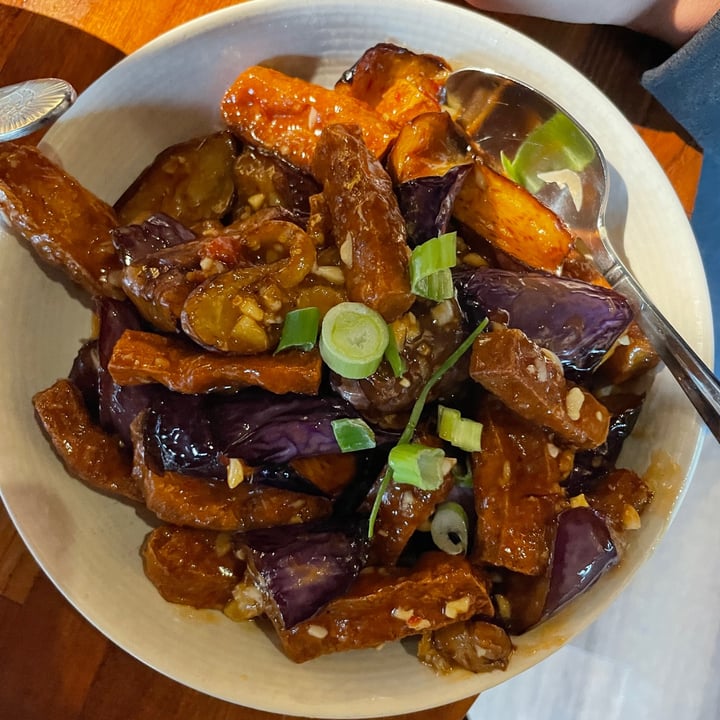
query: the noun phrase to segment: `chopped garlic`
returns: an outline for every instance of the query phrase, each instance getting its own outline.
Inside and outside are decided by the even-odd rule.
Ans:
[[[328,634],[328,630],[320,625],[312,624],[307,627],[307,631],[308,635],[317,639],[324,639]]]
[[[580,412],[585,400],[585,396],[582,390],[578,386],[571,388],[566,397],[565,402],[566,409],[568,416],[571,420],[576,421],[580,419]]]
[[[246,476],[246,468],[242,460],[237,458],[231,458],[227,470],[227,483],[230,489],[233,489],[242,483]]]
[[[625,530],[637,530],[641,528],[641,518],[634,506],[628,504],[625,506],[623,514],[623,526]]]
[[[257,193],[247,198],[248,205],[256,212],[261,209],[265,202],[265,195],[262,193]]]
[[[584,507],[589,507],[589,504],[584,494],[582,493],[578,495],[570,498],[570,504],[571,508]]]
[[[449,601],[444,605],[443,614],[450,619],[456,619],[459,615],[467,613],[470,608],[470,596],[465,596],[455,600]]]

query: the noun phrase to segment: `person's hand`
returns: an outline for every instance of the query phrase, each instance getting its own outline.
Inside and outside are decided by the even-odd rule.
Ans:
[[[608,24],[626,26],[657,37],[678,47],[695,34],[720,8],[720,0],[603,0],[599,2],[584,0],[466,0],[469,4],[484,10],[528,15],[566,22]]]

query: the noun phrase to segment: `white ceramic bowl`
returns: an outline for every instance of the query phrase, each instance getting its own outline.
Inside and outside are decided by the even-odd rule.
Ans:
[[[286,659],[262,630],[252,624],[234,624],[218,613],[190,611],[164,602],[143,574],[138,550],[148,526],[131,507],[104,497],[68,477],[34,421],[30,396],[67,373],[81,340],[90,332],[90,312],[61,284],[49,278],[15,239],[0,231],[4,278],[0,291],[0,319],[4,333],[0,359],[6,381],[0,386],[0,491],[24,539],[45,572],[78,610],[119,646],[161,672],[195,689],[239,704],[285,714],[340,718],[372,717],[429,708],[481,692],[542,660],[592,622],[620,591],[662,536],[690,479],[702,435],[693,411],[666,371],[657,376],[634,437],[624,451],[623,461],[643,473],[651,461],[666,461],[656,476],[659,493],[621,566],[604,577],[595,588],[544,625],[517,640],[518,649],[507,672],[476,676],[462,672],[438,678],[400,644],[323,658],[299,666]],[[456,67],[480,63],[521,78],[555,98],[595,136],[612,166],[612,189],[608,219],[610,237],[623,238],[632,267],[658,305],[704,358],[712,358],[712,333],[707,288],[696,245],[682,209],[661,169],[628,122],[594,86],[561,60],[527,38],[472,11],[431,0],[256,0],[198,19],[159,38],[120,63],[89,88],[46,136],[41,146],[102,198],[112,202],[158,151],[171,144],[219,127],[218,103],[230,81],[248,65],[272,59],[280,68],[329,85],[368,47],[384,40],[446,57]]]

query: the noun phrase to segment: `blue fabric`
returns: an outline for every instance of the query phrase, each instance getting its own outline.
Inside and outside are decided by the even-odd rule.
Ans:
[[[703,149],[703,165],[692,220],[692,225],[706,273],[713,311],[715,346],[714,368],[720,369],[720,11],[702,30],[664,63],[642,75],[642,83],[691,134]]]
[[[690,133],[702,147],[705,153],[720,157],[720,12],[718,12],[703,29],[663,64],[643,74],[642,83]]]

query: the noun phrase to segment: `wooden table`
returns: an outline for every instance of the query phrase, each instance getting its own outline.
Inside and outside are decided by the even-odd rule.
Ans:
[[[278,716],[234,706],[181,686],[140,663],[105,639],[66,602],[37,566],[16,533],[4,509],[0,505],[0,718],[11,720],[133,720],[175,718],[183,720],[280,720]],[[38,76],[57,76],[69,80],[80,91],[120,59],[160,33],[200,14],[233,4],[233,0],[7,0],[0,5],[0,85]],[[701,165],[701,155],[670,116],[639,86],[640,73],[662,61],[670,51],[663,45],[622,29],[594,26],[577,26],[503,15],[501,19],[553,50],[583,72],[612,99],[639,131],[670,178],[687,212],[691,213]],[[407,720],[461,720],[474,700],[470,698],[432,711],[402,716]]]

